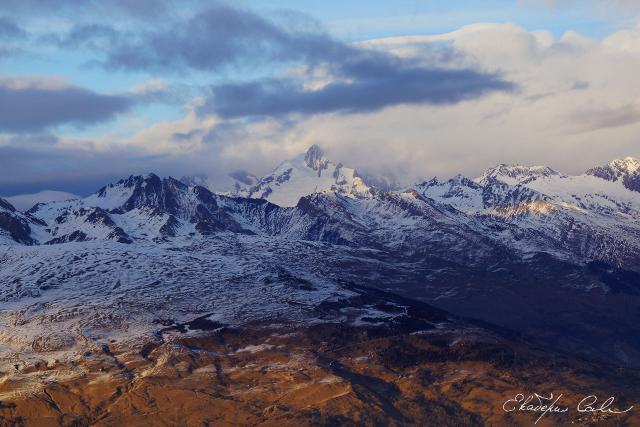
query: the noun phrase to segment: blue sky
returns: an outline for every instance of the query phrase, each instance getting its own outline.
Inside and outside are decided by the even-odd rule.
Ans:
[[[457,172],[475,173],[482,167],[474,150],[482,149],[481,138],[491,149],[481,162],[499,160],[498,155],[526,153],[519,162],[546,161],[533,140],[515,151],[493,148],[496,139],[506,147],[514,146],[512,129],[529,124],[521,115],[536,102],[555,102],[553,108],[569,122],[587,117],[603,125],[586,132],[567,128],[539,138],[563,140],[568,152],[548,159],[553,162],[604,138],[614,138],[611,147],[600,149],[583,162],[604,160],[606,155],[628,154],[637,111],[635,93],[606,80],[604,70],[614,57],[634,70],[638,7],[630,0],[597,1],[545,0],[497,1],[339,1],[245,0],[231,3],[190,0],[177,7],[167,0],[86,0],[7,0],[0,9],[0,178],[0,196],[51,188],[86,193],[101,181],[125,174],[153,171],[166,174],[204,173],[223,175],[238,168],[263,173],[280,158],[315,142],[362,168],[409,171],[402,179]],[[464,135],[443,126],[467,117],[472,104],[478,130]],[[384,156],[365,160],[357,153],[367,142],[375,140]],[[555,129],[551,116],[537,124],[548,133]],[[424,154],[421,165],[414,158],[416,149]],[[389,127],[403,130],[383,138]],[[390,121],[386,129],[376,130],[376,124]],[[546,92],[567,98],[550,100]],[[424,36],[408,43],[404,36]],[[427,132],[430,142],[418,139]],[[574,61],[585,65],[566,68]],[[581,91],[561,89],[580,86]],[[583,165],[567,165],[576,170]]]
[[[242,2],[249,7],[266,11],[280,9],[292,9],[299,10],[319,19],[335,34],[352,41],[373,38],[413,34],[436,34],[452,31],[463,26],[480,22],[515,22],[530,30],[543,29],[551,31],[558,37],[567,31],[576,31],[591,36],[603,36],[615,29],[629,14],[624,10],[609,9],[607,14],[596,8],[587,6],[588,1],[574,2],[565,6],[551,7],[543,2],[511,1],[507,0],[477,1],[416,0],[410,1],[373,1],[357,0],[348,2],[332,0],[322,2],[279,0],[249,0]]]

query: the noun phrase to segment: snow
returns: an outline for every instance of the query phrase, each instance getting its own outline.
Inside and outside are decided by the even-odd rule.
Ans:
[[[254,345],[249,345],[240,349],[237,350],[236,353],[240,353],[247,352],[252,354],[267,350],[273,349],[275,345],[266,344],[262,343],[264,344]]]
[[[38,203],[43,203],[68,200],[77,199],[81,197],[71,193],[59,191],[46,190],[36,193],[6,197],[5,200],[9,201],[17,210],[25,211],[32,207]]]
[[[459,175],[447,181],[435,179],[401,191],[375,192],[362,182],[354,170],[333,164],[316,149],[283,164],[257,186],[271,191],[265,197],[286,207],[279,207],[263,201],[223,197],[170,181],[162,183],[162,196],[171,191],[171,213],[162,210],[160,193],[128,210],[122,209],[137,185],[143,186],[145,177],[130,177],[86,198],[40,204],[26,214],[5,210],[1,212],[28,223],[34,237],[40,244],[81,230],[91,241],[29,246],[14,243],[7,232],[0,229],[0,341],[3,353],[31,351],[33,340],[59,330],[71,335],[50,337],[53,345],[110,339],[136,340],[203,317],[228,326],[262,320],[281,323],[324,321],[326,314],[316,308],[324,302],[342,301],[355,295],[343,283],[369,281],[397,287],[406,285],[406,271],[417,276],[420,283],[442,282],[468,267],[489,265],[492,272],[509,269],[507,257],[526,262],[541,251],[578,265],[596,259],[637,271],[640,265],[640,193],[628,190],[620,180],[610,181],[590,175],[566,176],[541,166],[530,167],[501,165],[474,181]],[[235,222],[255,235],[235,233],[223,228],[208,236],[196,231],[197,208],[205,202],[214,207],[210,216],[224,224]],[[372,306],[344,309],[339,315],[358,325],[373,324],[393,316]],[[453,285],[433,298],[447,301],[465,290]],[[113,241],[117,228],[133,241],[129,245]],[[176,236],[164,235],[160,230],[171,220]],[[424,259],[440,260],[433,264],[420,264]],[[293,207],[305,195],[305,206]],[[41,226],[34,218],[47,222]]]
[[[629,210],[640,213],[640,193],[632,191],[624,187],[620,181],[613,182],[589,175],[581,175],[579,176],[553,176],[531,181],[526,186],[547,195],[556,201],[565,203],[570,206],[575,206],[585,210],[610,212],[615,215],[620,215]]]
[[[33,341],[39,337],[47,337],[54,331],[64,331],[70,337],[64,342],[99,342],[106,339],[130,342],[149,337],[170,325],[180,325],[203,316],[228,325],[271,319],[283,322],[312,322],[321,314],[314,308],[326,300],[351,298],[354,294],[315,272],[314,267],[324,258],[313,243],[296,242],[227,233],[212,239],[203,239],[186,246],[139,241],[134,245],[124,245],[107,241],[76,242],[44,246],[0,245],[0,333],[0,343],[7,347],[0,354],[32,352]],[[309,283],[308,287],[296,287],[295,282],[302,279]],[[291,272],[283,277],[280,266],[286,266]]]
[[[332,191],[355,197],[371,197],[371,190],[355,170],[332,162],[325,158],[318,146],[312,146],[307,152],[282,163],[270,174],[260,179],[256,185],[241,190],[238,194],[242,196],[256,198],[264,198],[275,204],[286,207],[296,206],[300,198],[311,194]]]
[[[112,184],[104,188],[104,194],[96,193],[84,199],[84,205],[99,207],[103,209],[114,209],[123,205],[131,196],[133,192],[133,189],[122,185],[116,185]]]
[[[512,186],[543,176],[550,176],[557,175],[557,172],[548,167],[539,165],[533,166],[509,165],[501,164],[484,172],[481,176],[474,179],[474,181],[484,186],[491,179],[496,179],[504,183]]]
[[[632,174],[640,171],[640,161],[637,160],[631,157],[626,157],[622,159],[617,159],[611,162],[609,165],[627,174]]]

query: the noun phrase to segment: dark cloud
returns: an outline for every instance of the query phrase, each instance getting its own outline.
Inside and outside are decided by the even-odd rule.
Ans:
[[[0,39],[5,39],[22,38],[26,36],[26,32],[15,23],[11,20],[9,18],[0,16]]]
[[[109,51],[105,64],[110,67],[132,70],[172,71],[193,69],[203,71],[215,71],[231,66],[257,67],[260,63],[273,68],[285,65],[301,64],[311,71],[320,67],[336,82],[314,92],[302,90],[302,82],[294,79],[260,81],[241,84],[230,83],[213,87],[213,95],[198,112],[203,113],[214,112],[224,117],[251,116],[279,116],[291,113],[311,114],[335,111],[352,112],[372,111],[397,104],[447,104],[477,97],[489,92],[513,90],[514,86],[497,75],[469,69],[454,70],[425,65],[414,59],[400,58],[390,54],[356,47],[334,40],[314,25],[286,25],[276,23],[252,12],[219,4],[167,30],[144,33],[136,38],[116,45]],[[457,56],[438,52],[440,58]],[[291,14],[285,22],[292,22]]]
[[[212,71],[231,65],[243,65],[274,61],[300,61],[308,63],[331,60],[344,55],[350,48],[340,43],[335,42],[322,33],[317,31],[317,26],[311,26],[313,32],[298,28],[286,29],[252,12],[238,9],[223,5],[216,6],[201,12],[185,22],[176,23],[170,28],[141,34],[115,46],[108,53],[106,65],[110,67],[133,70],[168,70],[173,71],[185,69]]]
[[[142,18],[154,18],[166,13],[169,10],[170,0],[2,0],[2,9],[4,13],[19,15],[26,17],[30,17],[34,15],[34,10],[41,14],[45,13],[65,15],[72,15],[76,18],[85,14],[118,14]]]
[[[422,58],[401,58],[385,52],[362,49],[328,40],[324,46],[317,42],[312,49],[306,50],[308,56],[325,66],[332,82],[317,90],[307,90],[300,81],[292,79],[275,79],[239,84],[232,83],[217,85],[212,88],[213,93],[199,110],[200,114],[215,113],[224,117],[253,116],[280,116],[293,113],[308,115],[317,113],[336,112],[354,113],[376,111],[389,106],[405,104],[430,104],[435,105],[450,104],[478,97],[491,91],[510,91],[515,89],[515,85],[502,79],[499,74],[485,73],[471,69],[447,69],[424,65]]]
[[[199,109],[200,114],[213,112],[223,117],[252,116],[279,116],[292,113],[309,114],[332,112],[354,113],[376,111],[392,105],[409,104],[450,104],[477,97],[492,91],[505,91],[512,90],[513,86],[496,75],[485,74],[470,70],[414,69],[400,69],[400,70],[347,83],[332,83],[318,90],[310,91],[303,89],[300,84],[286,80],[265,81],[246,84],[227,84],[214,87],[214,95]]]
[[[57,125],[70,124],[78,126],[94,124],[111,119],[117,114],[130,109],[133,103],[128,97],[99,94],[86,89],[62,84],[56,82],[20,80],[19,79],[0,81],[0,132],[25,133],[38,132]]]
[[[16,138],[7,146],[0,146],[0,188],[4,197],[47,190],[69,191],[81,195],[88,195],[109,182],[128,174],[142,163],[148,160],[144,159],[129,160],[133,155],[130,151],[126,152],[122,150],[116,152],[96,153],[89,150],[73,149],[62,149],[54,144],[38,145],[41,139],[54,140],[54,136],[37,136],[38,141],[33,141],[31,137],[25,137]]]
[[[149,104],[158,103],[172,105],[183,106],[195,97],[200,96],[207,87],[182,83],[175,83],[167,84],[162,80],[152,80],[143,83],[135,87],[127,93],[127,96],[138,104]]]
[[[573,84],[571,88],[573,90],[586,90],[590,88],[590,83],[585,81],[578,81]]]
[[[111,3],[115,9],[117,9],[136,17],[148,17],[153,18],[167,13],[169,9],[170,0],[111,0]],[[108,3],[103,0],[97,0],[95,3],[104,5]],[[188,2],[182,2],[181,6],[188,6]]]
[[[115,145],[98,151],[87,149],[94,142],[90,141],[76,141],[76,144],[59,144],[59,140],[55,135],[42,134],[40,135],[16,135],[5,138],[0,146],[0,197],[32,193],[44,190],[53,190],[66,191],[83,196],[94,192],[106,184],[133,174],[142,174],[152,172],[165,176],[169,175],[178,177],[192,174],[196,171],[209,171],[211,167],[221,170],[225,170],[213,150],[193,154],[183,153],[174,155],[162,154],[150,154],[140,147]]]
[[[110,26],[102,24],[82,24],[74,27],[64,35],[55,34],[47,37],[60,47],[68,49],[104,49],[117,43],[121,37],[120,33]]]
[[[615,128],[634,124],[640,122],[640,110],[634,103],[615,108],[601,108],[583,109],[575,112],[570,116],[570,120],[577,125],[580,132],[611,128]]]

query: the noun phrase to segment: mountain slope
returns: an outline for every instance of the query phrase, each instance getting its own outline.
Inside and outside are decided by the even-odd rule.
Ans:
[[[0,244],[16,243],[29,244],[36,243],[33,237],[34,231],[31,225],[43,225],[32,218],[24,215],[16,210],[14,206],[4,199],[0,198]]]
[[[617,179],[605,179],[591,173],[578,176],[562,175],[546,167],[500,166],[489,170],[474,180],[459,176],[448,181],[432,180],[415,186],[417,191],[439,204],[450,206],[468,218],[478,232],[509,247],[526,253],[547,252],[574,262],[598,260],[629,269],[640,271],[640,194],[627,188],[622,181],[620,172]],[[619,164],[623,161],[613,161],[612,165]]]

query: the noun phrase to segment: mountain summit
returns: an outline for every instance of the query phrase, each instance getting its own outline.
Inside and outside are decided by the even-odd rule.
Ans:
[[[590,169],[586,172],[587,175],[591,175],[608,181],[615,182],[621,181],[624,186],[625,187],[630,190],[640,192],[640,161],[631,157],[626,157],[621,159],[615,159],[605,166],[601,166]]]
[[[489,181],[494,179],[510,185],[524,184],[541,177],[556,175],[559,173],[546,166],[532,166],[512,165],[500,164],[498,166],[488,169],[479,177],[474,180],[480,184],[485,184]]]
[[[271,173],[263,177],[254,185],[241,190],[238,194],[245,197],[266,199],[278,205],[287,207],[296,206],[300,198],[311,194],[331,191],[351,197],[371,197],[371,188],[358,174],[355,169],[345,167],[340,163],[334,163],[325,157],[323,150],[317,145],[312,145],[306,152],[282,163]]]
[[[306,165],[310,168],[314,170],[318,171],[318,176],[321,176],[321,171],[327,168],[329,162],[324,156],[324,152],[319,146],[314,144],[306,151],[304,160]]]
[[[640,170],[640,162],[632,157],[626,157],[621,159],[615,159],[605,166],[601,166],[590,169],[586,172],[586,174],[595,176],[612,181],[616,181],[620,178],[638,173]]]

